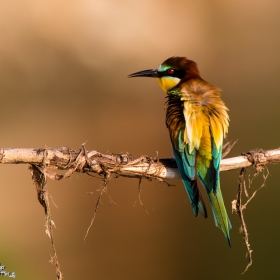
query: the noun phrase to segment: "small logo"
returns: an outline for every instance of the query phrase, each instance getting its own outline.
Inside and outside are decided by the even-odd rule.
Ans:
[[[16,278],[15,272],[9,273],[11,272],[7,272],[3,269],[5,269],[5,266],[0,264],[0,276],[7,276],[11,278]]]

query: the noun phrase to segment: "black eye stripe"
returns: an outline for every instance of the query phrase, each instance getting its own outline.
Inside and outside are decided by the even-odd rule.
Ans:
[[[185,74],[183,70],[172,69],[175,71],[172,74],[168,73],[168,70],[170,70],[170,68],[162,72],[158,72],[160,77],[162,77],[169,76],[178,78],[182,79],[183,78]]]

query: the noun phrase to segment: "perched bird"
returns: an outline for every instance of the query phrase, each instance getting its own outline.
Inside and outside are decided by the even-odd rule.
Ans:
[[[174,156],[195,216],[197,216],[199,210],[205,218],[207,214],[206,208],[198,187],[197,178],[199,178],[206,191],[210,201],[216,225],[221,228],[227,240],[230,247],[231,247],[229,231],[232,227],[225,208],[220,186],[220,164],[222,153],[223,139],[228,131],[229,121],[228,110],[224,103],[220,97],[220,90],[204,80],[201,77],[195,62],[184,57],[171,57],[166,60],[156,69],[145,70],[131,74],[127,77],[149,77],[156,78],[160,86],[167,95],[166,110],[166,124],[169,131]]]

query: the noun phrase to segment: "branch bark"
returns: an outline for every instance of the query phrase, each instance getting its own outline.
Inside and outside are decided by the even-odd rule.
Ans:
[[[117,154],[102,154],[94,150],[90,151],[86,150],[84,144],[79,151],[75,151],[67,147],[63,147],[56,149],[49,148],[41,149],[26,148],[21,149],[11,148],[0,148],[0,163],[7,164],[32,164],[46,166],[48,170],[46,174],[49,178],[59,180],[70,176],[74,172],[82,172],[87,173],[92,172],[101,175],[108,175],[113,174],[116,176],[122,176],[136,178],[142,177],[158,179],[160,180],[167,179],[181,179],[175,160],[169,158],[165,159],[161,159],[145,156],[135,158],[131,155],[127,153]],[[280,148],[271,150],[256,150],[245,153],[240,156],[224,159],[221,161],[220,170],[225,171],[246,167],[253,165],[256,167],[267,164],[280,162]],[[66,170],[65,175],[59,175],[48,169],[54,169]]]

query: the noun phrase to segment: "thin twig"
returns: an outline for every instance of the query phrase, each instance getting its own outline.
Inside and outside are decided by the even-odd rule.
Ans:
[[[223,146],[223,151],[222,158],[225,158],[230,152],[235,145],[237,143],[238,139],[236,140],[232,143],[233,142],[229,141],[225,144]]]
[[[240,229],[243,234],[243,237],[245,245],[247,249],[247,253],[246,255],[248,259],[248,263],[245,269],[242,273],[242,274],[245,273],[252,264],[252,251],[250,247],[248,233],[246,224],[244,219],[244,215],[243,212],[245,208],[243,204],[242,206],[242,191],[245,178],[246,168],[242,168],[240,171],[239,175],[238,188],[237,200],[236,205],[237,209],[236,210],[239,216],[241,223],[241,227]]]
[[[103,181],[103,185],[101,189],[100,195],[98,197],[95,207],[94,213],[91,219],[90,224],[87,230],[84,238],[84,243],[85,241],[85,240],[89,232],[90,228],[91,228],[96,216],[99,205],[101,202],[101,198],[106,189],[107,185],[107,181],[105,178]]]
[[[249,197],[247,201],[243,206],[244,210],[245,209],[247,205],[253,198],[259,190],[265,186],[266,182],[267,179],[269,175],[269,171],[267,167],[265,166],[264,165],[264,170],[266,170],[266,174],[264,171],[262,172],[263,176],[263,182],[261,186],[256,190],[255,190],[251,196],[252,197],[247,196]],[[257,171],[254,175],[253,179],[250,181],[252,182],[255,177],[259,175],[260,171]]]
[[[140,204],[143,208],[148,215],[149,213],[143,203],[141,199],[141,185],[142,177],[139,178],[138,189],[138,199]]]

